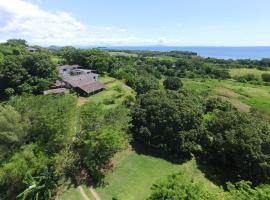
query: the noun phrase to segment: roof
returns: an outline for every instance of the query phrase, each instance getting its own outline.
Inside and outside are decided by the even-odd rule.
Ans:
[[[28,51],[37,51],[39,49],[32,47],[26,47]]]
[[[91,82],[95,81],[94,76],[95,78],[96,74],[82,74],[84,75],[80,75],[70,76],[64,77],[64,81],[68,83],[73,87],[76,87],[80,85],[84,85],[90,82]]]
[[[78,88],[79,88],[85,92],[89,94],[93,92],[98,91],[102,89],[105,89],[105,85],[101,83],[97,82],[88,82],[87,84],[78,86]]]
[[[52,87],[64,87],[65,86],[65,82],[58,80],[56,80],[56,81]]]
[[[63,66],[58,66],[59,71],[60,70],[67,69],[77,69],[82,67],[79,65],[61,65]]]
[[[63,93],[68,91],[68,89],[64,88],[57,88],[59,89],[54,89],[43,91],[43,94],[47,95],[45,94],[50,94]]]

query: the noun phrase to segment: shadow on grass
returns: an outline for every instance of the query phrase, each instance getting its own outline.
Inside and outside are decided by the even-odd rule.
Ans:
[[[227,182],[231,182],[233,183],[239,181],[239,178],[233,170],[225,167],[222,168],[218,167],[218,163],[212,162],[204,155],[198,155],[196,156],[195,156],[197,163],[198,168],[204,175],[204,176],[214,184],[221,187],[226,188]],[[133,141],[131,144],[132,148],[139,154],[148,155],[154,157],[163,159],[175,164],[183,164],[188,161],[192,159],[192,156],[177,156],[162,152],[154,148],[152,148],[142,143],[137,141]]]
[[[156,158],[160,158],[170,162],[174,164],[182,164],[191,159],[191,157],[185,156],[181,157],[170,154],[166,152],[161,152],[163,151],[158,150],[155,148],[150,147],[140,142],[136,141],[132,141],[131,144],[132,147],[136,153],[151,156]]]
[[[218,164],[217,161],[210,160],[205,156],[199,156],[195,159],[197,160],[198,169],[204,174],[206,178],[216,185],[219,186],[223,187],[225,189],[227,188],[227,184],[228,182],[235,183],[241,180],[241,178],[237,176],[237,173],[232,169],[228,167],[224,166],[222,167],[218,166],[219,162]]]

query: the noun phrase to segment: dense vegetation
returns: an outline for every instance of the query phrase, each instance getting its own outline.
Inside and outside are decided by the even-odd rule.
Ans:
[[[36,46],[37,52],[32,53],[27,50],[28,44],[23,40],[10,40],[0,45],[0,93],[1,97],[0,116],[0,199],[33,199],[38,196],[38,199],[51,199],[69,183],[77,185],[83,184],[102,185],[106,173],[113,168],[112,159],[116,153],[127,148],[131,144],[139,144],[150,149],[159,155],[178,162],[196,158],[201,166],[207,166],[210,170],[205,172],[215,183],[219,183],[221,187],[211,189],[204,187],[202,183],[194,181],[183,173],[173,174],[163,181],[153,186],[153,193],[148,199],[269,199],[270,157],[270,126],[266,119],[259,118],[253,113],[244,113],[223,98],[199,94],[185,87],[184,80],[206,79],[222,81],[232,79],[230,81],[260,85],[268,85],[270,63],[270,59],[254,60],[227,60],[208,58],[203,58],[192,52],[154,52],[134,51],[110,52],[97,49],[77,49],[69,46],[57,49],[47,49]],[[38,94],[47,89],[59,78],[56,67],[61,64],[78,64],[90,69],[95,69],[104,77],[110,76],[125,83],[125,88],[131,88],[136,92],[136,96],[121,94],[125,89],[115,86],[105,94],[113,98],[99,99],[99,103],[70,94],[50,95],[43,96]],[[231,75],[230,69],[258,69],[261,75],[248,74],[237,76]],[[116,102],[117,97],[122,100]]]

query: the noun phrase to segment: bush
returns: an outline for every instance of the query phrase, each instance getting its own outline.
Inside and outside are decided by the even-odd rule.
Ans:
[[[110,105],[115,104],[115,99],[104,99],[103,102],[105,105]]]
[[[182,173],[178,173],[170,176],[166,180],[152,186],[152,193],[149,199],[148,200],[182,200],[221,200],[221,192],[217,189],[211,189],[211,190],[206,187],[204,183],[194,181]]]
[[[228,111],[232,110],[233,108],[232,104],[227,101],[223,101],[222,99],[218,98],[211,98],[206,101],[206,112],[212,112],[217,109],[217,110]]]
[[[261,185],[253,188],[251,183],[246,181],[240,181],[235,184],[227,183],[227,191],[225,191],[221,188],[214,187],[212,186],[208,186],[204,183],[197,180],[194,180],[181,172],[169,176],[166,180],[160,182],[152,186],[152,193],[148,200],[194,200],[245,200],[249,199],[256,200],[269,200],[270,196],[270,185]]]
[[[168,78],[165,80],[164,80],[163,84],[166,89],[171,90],[178,90],[183,87],[183,84],[180,78],[174,77],[170,77]]]
[[[270,82],[270,74],[264,73],[263,75],[262,73],[262,78],[264,82]]]

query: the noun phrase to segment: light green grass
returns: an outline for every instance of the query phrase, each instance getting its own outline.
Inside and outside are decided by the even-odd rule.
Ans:
[[[226,97],[235,101],[237,100],[242,103],[246,104],[256,109],[259,113],[270,116],[270,87],[261,85],[257,85],[245,83],[242,83],[231,80],[201,79],[183,79],[184,85],[185,88],[194,92],[209,96],[221,96]]]
[[[137,57],[139,56],[135,53],[120,52],[110,52],[108,53],[112,56],[122,56],[133,57]]]
[[[69,189],[61,195],[59,196],[59,200],[84,200],[84,199],[81,195],[78,189],[76,188],[71,188]]]
[[[142,200],[147,198],[151,193],[151,186],[158,181],[164,179],[169,175],[175,172],[179,172],[181,169],[186,175],[194,177],[197,181],[201,181],[207,185],[213,187],[213,184],[205,178],[203,174],[198,170],[195,160],[190,161],[182,165],[178,164],[174,164],[163,159],[152,157],[147,155],[139,154],[133,151],[126,151],[117,155],[115,159],[115,169],[107,175],[105,180],[108,184],[104,187],[95,188],[96,190],[103,200],[110,200],[114,197],[118,197],[124,200]]]
[[[264,71],[253,68],[254,69],[244,68],[233,68],[235,69],[230,69],[230,75],[233,77],[246,76],[244,75],[252,74],[257,78],[259,79],[257,80],[262,80],[261,75],[262,77],[262,74],[266,73],[270,74],[270,71]]]

